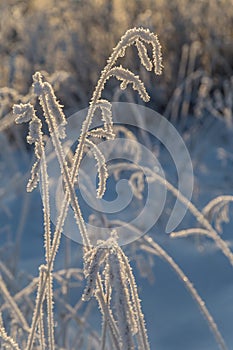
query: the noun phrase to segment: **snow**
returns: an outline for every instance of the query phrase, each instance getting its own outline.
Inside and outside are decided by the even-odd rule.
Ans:
[[[194,350],[214,350],[218,347],[201,313],[182,283],[166,264],[157,257],[153,258],[155,262],[153,269],[155,280],[153,284],[140,276],[131,257],[147,326],[149,339],[152,350],[181,350],[185,349]],[[202,297],[217,323],[229,349],[233,349],[232,331],[233,315],[233,271],[227,260],[209,240],[188,238],[173,240],[163,233],[165,217],[150,232],[151,236],[167,250],[188,276]],[[213,198],[222,194],[233,194],[232,180],[233,160],[232,152],[233,146],[233,131],[223,122],[216,119],[207,129],[203,126],[198,133],[190,136],[187,142],[187,146],[190,152],[194,168],[195,182],[193,201],[197,207],[201,209]],[[25,195],[25,180],[20,184],[16,181],[2,198],[1,219],[2,228],[10,226],[11,236],[13,243],[17,238],[17,232],[23,204],[27,195],[29,203],[21,238],[17,266],[18,270],[24,270],[26,274],[37,275],[39,265],[43,260],[43,233],[41,200],[39,191]],[[30,160],[22,160],[22,154],[13,149],[11,156],[15,162],[14,166],[6,166],[2,171],[1,185],[6,187],[8,182],[16,173],[14,167],[24,177],[30,165]],[[81,257],[81,248],[77,243],[71,242],[71,259],[73,263],[82,266]],[[222,238],[232,243],[232,232],[233,226],[232,207],[230,207],[230,224],[224,224]],[[62,243],[55,265],[55,269],[63,265],[65,251],[64,238],[63,236]],[[187,214],[180,227],[192,227],[196,222]],[[100,322],[98,309],[91,313],[91,324],[95,324],[95,320]],[[170,177],[169,170],[164,169],[166,176]],[[1,158],[5,155],[1,149]],[[81,295],[81,290],[74,296]],[[127,246],[126,251],[131,249]]]

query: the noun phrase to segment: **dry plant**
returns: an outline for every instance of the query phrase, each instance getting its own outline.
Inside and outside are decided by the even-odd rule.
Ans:
[[[103,331],[101,343],[101,348],[105,349],[110,344],[111,348],[122,349],[134,349],[137,343],[138,349],[149,349],[146,329],[134,278],[127,258],[117,243],[117,239],[110,233],[107,242],[100,242],[97,247],[93,247],[89,237],[74,188],[74,183],[78,175],[80,165],[86,147],[90,148],[97,162],[99,178],[99,184],[96,197],[101,198],[105,191],[108,174],[103,154],[90,138],[101,138],[110,139],[114,138],[111,110],[111,102],[101,99],[101,95],[107,81],[113,76],[121,81],[121,88],[125,89],[129,83],[145,102],[149,101],[149,96],[143,83],[138,76],[129,70],[117,65],[118,57],[124,57],[126,49],[130,46],[136,45],[141,62],[149,72],[153,67],[155,74],[161,74],[162,65],[161,60],[161,48],[156,35],[142,28],[134,29],[127,31],[113,50],[105,68],[102,72],[91,100],[87,115],[82,127],[78,145],[73,158],[71,167],[68,166],[61,141],[65,136],[66,119],[61,106],[56,99],[52,86],[43,80],[42,74],[38,72],[33,75],[34,95],[38,96],[39,102],[43,111],[59,164],[65,187],[65,196],[61,206],[54,233],[51,236],[48,175],[41,120],[37,116],[32,103],[14,105],[14,111],[17,123],[29,122],[29,133],[27,137],[28,143],[35,145],[35,152],[36,160],[31,171],[31,177],[27,186],[27,191],[32,191],[41,180],[44,219],[45,263],[40,266],[36,301],[27,341],[26,349],[31,350],[36,342],[43,350],[47,343],[49,349],[55,349],[53,310],[53,272],[54,260],[59,246],[61,235],[69,204],[73,205],[76,222],[82,235],[84,256],[84,272],[87,278],[87,285],[83,298],[87,299],[93,295],[98,301],[103,317]],[[99,108],[105,125],[101,128],[89,131],[94,115]],[[46,298],[47,305],[47,325],[48,341],[45,341],[44,323],[42,310]],[[152,45],[152,60],[148,55],[146,45]],[[118,307],[113,310],[112,303]],[[103,281],[102,275],[106,276]]]
[[[143,188],[141,172],[146,172],[152,182],[159,181],[180,200],[186,205],[204,228],[187,230],[176,234],[176,236],[196,233],[205,234],[213,239],[233,265],[233,254],[210,222],[214,215],[218,216],[217,227],[226,214],[226,207],[232,199],[230,196],[214,200],[201,212],[170,184],[149,169],[142,169],[128,163],[123,163],[108,167],[95,139],[114,139],[116,131],[113,126],[110,102],[101,97],[106,83],[112,76],[121,81],[120,88],[125,89],[130,83],[144,102],[149,102],[149,96],[142,80],[131,71],[117,64],[118,59],[124,57],[127,47],[136,46],[141,64],[149,71],[154,70],[155,74],[162,74],[161,46],[156,35],[143,28],[134,28],[125,33],[111,54],[95,88],[72,161],[68,163],[62,142],[66,135],[66,118],[50,84],[44,80],[42,74],[38,72],[33,75],[33,94],[29,102],[17,104],[14,109],[16,123],[29,122],[29,132],[27,142],[34,145],[36,159],[31,171],[31,177],[27,186],[27,191],[32,191],[40,181],[43,206],[45,261],[39,268],[39,276],[26,288],[12,297],[2,278],[0,282],[0,289],[6,303],[1,311],[8,307],[13,314],[12,328],[9,335],[0,316],[0,336],[4,348],[23,349],[53,349],[57,347],[54,331],[54,301],[56,297],[53,286],[55,280],[61,281],[66,271],[54,272],[54,265],[69,205],[72,205],[76,222],[82,237],[83,245],[83,272],[86,279],[86,286],[82,298],[84,302],[92,297],[97,300],[103,318],[101,339],[96,341],[94,348],[125,350],[136,349],[145,350],[150,348],[143,314],[134,276],[128,259],[117,241],[116,222],[109,222],[109,238],[93,247],[79,204],[79,200],[74,187],[86,149],[90,149],[97,164],[99,180],[96,196],[100,199],[104,195],[109,172],[120,172],[126,169],[133,172],[131,180],[135,195],[140,199]],[[50,221],[50,195],[44,135],[42,129],[42,123],[32,104],[38,98],[51,138],[65,188],[65,193],[53,233]],[[156,243],[148,235],[140,240],[140,247],[148,252],[159,256],[168,262],[182,280],[197,303],[215,337],[220,349],[226,350],[227,348],[215,322],[202,299],[187,277],[173,259]],[[18,306],[18,301],[30,295],[36,288],[37,294],[30,324]],[[92,121],[98,110],[101,114],[104,126],[90,131]],[[71,270],[69,275],[81,278],[80,270]],[[148,45],[152,46],[152,58],[148,56]],[[75,311],[67,304],[67,308],[76,318]],[[135,183],[140,184],[140,188],[135,188]],[[47,317],[46,322],[44,315],[45,309]],[[131,230],[138,230],[133,226]]]

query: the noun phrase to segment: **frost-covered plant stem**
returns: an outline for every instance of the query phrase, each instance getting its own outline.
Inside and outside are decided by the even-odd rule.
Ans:
[[[50,254],[51,246],[51,238],[50,219],[50,215],[49,192],[49,181],[48,177],[46,159],[44,147],[42,147],[41,165],[42,189],[43,210],[44,216],[45,238],[45,253],[47,266],[48,266]],[[47,284],[47,310],[48,316],[47,314],[48,330],[48,342],[50,350],[54,350],[55,343],[54,340],[54,331],[53,308],[53,278],[52,273],[48,272],[48,278],[47,283],[43,281],[41,282]],[[41,143],[43,146],[43,140],[41,135]],[[42,305],[41,308],[42,310]]]
[[[49,260],[51,245],[50,211],[49,196],[49,183],[46,160],[43,137],[43,134],[41,130],[42,124],[40,120],[36,115],[34,108],[29,102],[26,104],[14,105],[14,113],[17,115],[16,122],[19,123],[30,121],[29,128],[29,134],[27,138],[28,143],[35,144],[35,149],[36,161],[31,172],[31,177],[26,188],[30,192],[35,188],[39,180],[39,167],[40,165],[43,210],[44,226],[44,235],[45,257],[48,265]],[[41,280],[42,274],[40,278],[38,288],[41,289],[42,281],[45,285],[47,294],[47,313],[49,349],[54,350],[54,333],[53,310],[53,298],[52,279],[52,275],[50,272],[46,281]],[[32,321],[32,326],[29,334],[27,346],[29,350],[33,346],[34,336],[36,328],[36,323]],[[35,308],[33,320],[40,317],[44,295],[39,304],[38,305],[38,309]],[[41,332],[43,332],[43,322],[41,319],[40,326]],[[41,343],[45,343],[43,339]]]
[[[97,279],[97,289],[95,293],[95,296],[98,301],[101,311],[103,315],[104,321],[103,321],[106,326],[105,331],[107,331],[107,325],[110,330],[111,339],[114,347],[117,350],[121,350],[119,343],[119,332],[115,322],[112,322],[113,316],[106,299],[103,291],[101,281],[99,277]],[[104,350],[104,341],[101,346]]]
[[[43,303],[46,290],[47,282],[45,282],[45,276],[47,271],[47,267],[45,265],[41,265],[39,271],[39,278],[37,291],[36,302],[32,319],[32,322],[31,329],[27,342],[26,350],[32,349],[34,342],[35,335],[37,324],[39,320],[41,315],[40,315]],[[44,288],[44,293],[42,292],[42,288]]]

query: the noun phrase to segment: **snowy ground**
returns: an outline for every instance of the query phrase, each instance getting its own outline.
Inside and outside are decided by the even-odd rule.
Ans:
[[[163,261],[156,257],[153,269],[155,280],[153,284],[140,277],[139,273],[134,269],[147,325],[149,338],[152,350],[181,350],[185,349],[194,350],[214,350],[218,348],[207,325],[195,303],[175,274]],[[187,239],[172,240],[162,232],[162,228],[158,224],[150,235],[170,253],[194,284],[214,317],[225,340],[229,349],[233,349],[233,334],[232,330],[233,316],[233,271],[225,257],[218,251],[210,241]],[[32,275],[37,275],[39,263],[43,261],[43,246],[41,206],[39,192],[24,195],[25,181],[20,181],[22,174],[26,174],[28,165],[27,157],[23,157],[22,152],[12,152],[10,147],[6,149],[10,155],[11,159],[1,150],[1,158],[4,162],[1,181],[2,193],[1,199],[2,207],[0,212],[2,227],[1,240],[4,233],[9,232],[10,238],[13,242],[20,237],[19,256],[17,267]],[[233,132],[223,122],[216,120],[210,125],[206,126],[199,130],[199,134],[194,134],[187,143],[193,162],[195,178],[195,185],[193,201],[200,209],[213,198],[221,194],[233,194],[233,181],[231,176],[233,168]],[[230,209],[230,223],[223,225],[223,239],[232,242],[233,216]],[[196,222],[187,215],[181,227],[188,227]],[[61,248],[57,259],[56,268],[63,263],[64,249]],[[76,243],[72,243],[72,251],[82,251]],[[26,213],[25,222],[19,222],[22,211]],[[98,309],[92,315],[94,321],[99,320]],[[0,253],[7,256],[7,251]],[[13,184],[7,186],[12,179]]]

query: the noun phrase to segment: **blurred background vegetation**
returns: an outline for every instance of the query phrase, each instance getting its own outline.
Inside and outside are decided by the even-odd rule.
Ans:
[[[142,67],[139,72],[146,81],[153,107],[174,121],[185,119],[185,126],[188,114],[200,118],[210,113],[219,118],[223,117],[230,121],[232,116],[233,34],[233,11],[232,0],[139,0],[135,1],[113,0],[39,0],[0,0],[0,95],[1,131],[10,127],[13,121],[11,110],[13,103],[20,101],[24,95],[28,93],[32,80],[32,74],[37,70],[43,71],[55,88],[56,92],[67,110],[73,111],[87,106],[101,70],[104,66],[107,58],[123,33],[128,29],[135,26],[145,27],[157,33],[162,46],[164,67],[163,75],[159,78],[147,73]],[[136,72],[139,68],[139,61],[129,53],[127,62]],[[115,87],[114,82],[109,82],[110,89],[105,89],[109,99]]]

